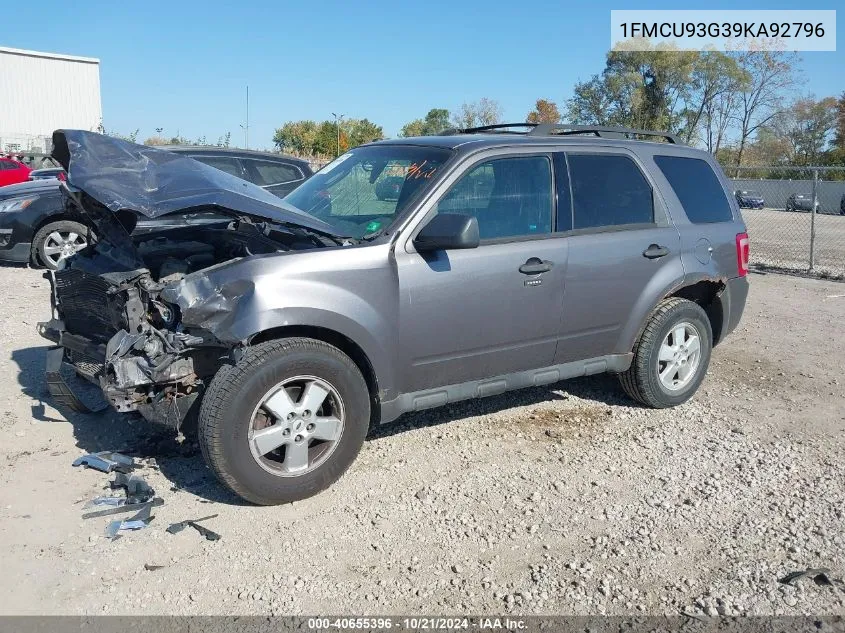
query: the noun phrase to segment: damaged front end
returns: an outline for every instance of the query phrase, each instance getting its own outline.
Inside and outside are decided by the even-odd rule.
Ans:
[[[62,363],[71,365],[78,375],[99,386],[107,403],[119,412],[137,411],[147,419],[178,429],[196,406],[203,389],[240,342],[221,342],[204,323],[186,323],[175,299],[180,282],[188,275],[201,280],[206,270],[243,258],[339,245],[340,240],[331,233],[331,227],[284,205],[282,201],[256,186],[184,157],[85,132],[55,133],[56,156],[69,171],[65,197],[88,219],[97,236],[96,242],[68,261],[64,269],[45,273],[51,284],[52,319],[37,326],[40,334],[58,346],[48,352],[47,389],[59,403],[82,412],[95,410],[76,395],[61,374]],[[168,215],[167,223],[134,232],[139,215],[149,218]],[[239,303],[236,296],[220,310],[231,310]]]
[[[158,298],[165,285],[156,281],[148,269],[97,275],[85,270],[84,256],[75,262],[82,266],[47,272],[53,289],[53,319],[38,325],[39,333],[59,346],[48,357],[48,389],[58,402],[78,411],[92,410],[73,391],[63,379],[57,365],[64,361],[73,366],[77,374],[98,385],[109,405],[119,412],[137,411],[149,419],[178,429],[193,406],[206,380],[213,375],[228,356],[229,349],[222,346],[208,333],[188,332],[178,321],[178,308],[168,305]]]

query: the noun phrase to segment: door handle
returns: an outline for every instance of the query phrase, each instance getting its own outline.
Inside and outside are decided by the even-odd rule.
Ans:
[[[669,254],[670,250],[666,247],[656,244],[652,244],[643,252],[643,256],[650,259],[655,259],[663,257]]]
[[[542,260],[536,257],[531,257],[523,264],[518,268],[521,273],[530,275],[543,273],[551,270],[554,262]]]

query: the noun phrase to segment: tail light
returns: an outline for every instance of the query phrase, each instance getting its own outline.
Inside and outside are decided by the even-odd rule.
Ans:
[[[57,173],[57,179],[61,181],[66,181],[66,174],[64,171]]]
[[[750,252],[749,243],[749,238],[747,233],[736,234],[736,248],[738,272],[738,276],[746,276],[749,270],[749,256]]]

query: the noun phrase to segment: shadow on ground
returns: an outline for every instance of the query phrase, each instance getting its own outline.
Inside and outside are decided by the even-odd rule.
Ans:
[[[246,504],[223,487],[205,465],[194,435],[190,435],[183,443],[176,442],[174,431],[148,422],[136,414],[119,414],[109,409],[99,413],[83,414],[61,408],[61,417],[48,413],[47,404],[54,411],[56,407],[47,391],[44,376],[47,346],[14,350],[10,357],[18,366],[18,381],[24,394],[33,399],[32,414],[35,420],[44,423],[71,423],[79,455],[112,449],[143,460],[150,460],[172,484],[171,490],[182,489],[206,501],[237,505]],[[494,414],[509,409],[565,399],[569,395],[603,404],[634,404],[622,394],[615,376],[599,375],[565,381],[548,386],[532,388],[491,397],[448,405],[440,408],[404,415],[394,422],[371,430],[366,440],[380,439],[411,430],[435,426],[471,416]],[[71,385],[78,390],[97,389],[80,378],[74,377]]]
[[[33,399],[32,414],[34,420],[44,423],[71,423],[79,455],[108,450],[118,451],[142,460],[150,460],[172,484],[171,490],[183,489],[207,501],[238,505],[245,503],[220,485],[206,466],[194,436],[177,443],[174,431],[148,422],[136,414],[119,414],[110,409],[98,413],[82,414],[56,405],[47,391],[44,374],[47,346],[13,350],[10,358],[18,365],[18,381],[24,394]],[[97,388],[75,376],[71,382],[74,389],[82,391]],[[59,411],[62,417],[46,413],[50,410]],[[156,491],[161,495],[164,491]]]

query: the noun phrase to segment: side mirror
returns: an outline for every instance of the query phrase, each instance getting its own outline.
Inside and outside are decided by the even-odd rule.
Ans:
[[[439,250],[462,249],[478,248],[480,240],[477,218],[473,216],[458,214],[441,213],[436,215],[420,232],[414,240],[414,246],[418,252],[427,252]]]

